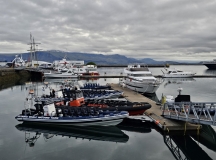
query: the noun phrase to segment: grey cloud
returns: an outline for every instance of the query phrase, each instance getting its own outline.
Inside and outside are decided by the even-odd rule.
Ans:
[[[175,1],[169,0],[145,0],[136,0],[132,1],[128,0],[121,0],[117,1],[111,0],[96,0],[98,1],[84,0],[80,1],[76,0],[36,0],[38,1],[28,0],[19,1],[13,0],[0,2],[0,19],[1,23],[0,30],[0,39],[1,53],[26,51],[30,47],[26,45],[29,41],[29,33],[31,32],[37,41],[41,42],[41,46],[44,50],[51,49],[55,49],[73,51],[90,52],[112,54],[123,54],[130,57],[144,58],[147,57],[157,58],[160,56],[170,58],[180,58],[176,55],[181,53],[181,58],[186,59],[194,55],[198,59],[209,58],[216,52],[215,43],[216,39],[215,32],[216,25],[215,21],[216,9],[215,11],[216,3],[214,0],[205,1],[199,0],[179,0]]]

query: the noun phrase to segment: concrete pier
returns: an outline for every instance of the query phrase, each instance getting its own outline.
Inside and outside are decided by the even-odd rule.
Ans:
[[[94,78],[123,78],[127,76],[121,74],[117,75],[101,75],[103,74],[96,76],[98,75],[91,75],[93,76],[89,75],[81,76],[79,77],[85,79]],[[215,75],[211,74],[207,75],[195,75],[192,77],[190,78],[216,78],[216,73]],[[162,75],[152,75],[157,78],[162,78]]]
[[[189,123],[184,123],[186,122],[172,120],[164,118],[162,115],[161,105],[157,105],[156,102],[142,95],[127,88],[124,88],[122,87],[118,84],[110,84],[112,88],[112,89],[122,91],[124,92],[124,96],[128,101],[135,102],[148,102],[152,106],[150,109],[146,110],[144,114],[148,116],[152,119],[154,123],[164,131],[170,132],[171,131],[182,131],[182,133],[184,133],[188,131],[193,131],[197,132],[201,127],[201,125],[197,125]]]
[[[38,81],[38,80],[42,81],[42,77],[43,75],[42,71],[35,68],[23,68],[19,67],[21,68],[0,68],[0,82],[5,81],[5,82],[12,81],[18,79],[20,79],[24,77],[28,77],[28,79],[31,79],[33,81]]]

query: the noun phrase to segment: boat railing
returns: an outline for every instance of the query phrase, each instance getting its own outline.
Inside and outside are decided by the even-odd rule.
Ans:
[[[193,123],[203,124],[210,125],[216,125],[216,102],[174,102],[173,104],[167,103],[163,104],[162,115],[167,118],[179,120],[188,122]]]
[[[143,79],[141,80],[133,78],[129,78],[130,80],[134,80],[140,82],[145,83],[158,85],[162,83],[163,82],[162,79]]]

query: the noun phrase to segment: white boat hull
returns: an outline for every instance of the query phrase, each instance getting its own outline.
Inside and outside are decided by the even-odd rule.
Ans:
[[[66,75],[68,74],[44,74],[44,78],[78,78],[78,75],[70,74]]]
[[[163,77],[166,78],[185,78],[192,77],[196,74],[164,74]]]
[[[64,118],[64,119],[57,117],[46,117],[28,116],[23,116],[21,115],[16,117],[16,118],[18,121],[36,123],[46,124],[59,125],[63,125],[82,126],[114,126],[122,122],[124,118],[126,118],[130,115],[127,113],[123,113],[125,114],[117,114],[113,116],[96,117],[90,118],[84,118],[86,117],[80,118],[73,118],[75,119],[69,118]]]
[[[125,83],[126,87],[137,92],[146,93],[155,93],[158,88],[159,88],[159,84],[145,83],[139,82],[132,80],[130,80],[127,78],[124,83]]]

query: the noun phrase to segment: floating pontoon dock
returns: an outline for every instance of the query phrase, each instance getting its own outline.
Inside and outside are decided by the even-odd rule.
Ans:
[[[175,120],[167,119],[162,116],[162,109],[161,105],[157,105],[156,102],[142,95],[127,88],[124,88],[122,87],[118,84],[110,84],[112,88],[112,89],[122,91],[124,92],[124,96],[128,101],[135,102],[148,102],[152,107],[146,111],[145,112],[144,114],[150,117],[156,125],[165,131],[184,131],[182,132],[189,131],[198,131],[201,127],[201,125],[197,125],[180,121]]]

